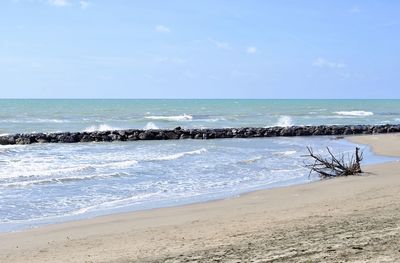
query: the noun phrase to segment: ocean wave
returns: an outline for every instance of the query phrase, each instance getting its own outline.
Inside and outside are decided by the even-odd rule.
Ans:
[[[6,119],[0,120],[0,123],[67,123],[71,122],[69,120],[55,119],[44,119],[38,118],[40,119]]]
[[[50,166],[45,167],[40,164],[32,166],[27,169],[25,167],[21,167],[21,164],[11,164],[15,168],[12,173],[2,174],[0,171],[0,178],[4,179],[17,178],[45,177],[52,177],[52,179],[67,178],[66,175],[73,175],[98,171],[109,170],[125,169],[137,164],[139,162],[136,160],[125,160],[121,161],[117,161],[105,163],[91,164],[82,164],[78,166],[66,167],[62,167],[54,169],[54,167]],[[2,147],[0,147],[0,152],[2,151]],[[3,150],[7,151],[7,148]],[[8,162],[10,165],[10,160]]]
[[[226,121],[226,119],[222,117],[219,117],[215,118],[210,118],[199,120],[205,122],[213,123],[221,121]]]
[[[365,111],[336,111],[338,112],[333,112],[336,114],[342,116],[362,116],[360,117],[371,116],[375,114],[373,112]]]
[[[277,152],[273,153],[273,155],[283,156],[287,156],[292,155],[298,152],[295,150],[287,150],[289,151]]]
[[[251,164],[256,162],[262,159],[264,157],[260,156],[257,156],[257,157],[249,159],[238,161],[238,163],[243,164]]]
[[[270,171],[273,173],[286,173],[284,174],[292,173],[296,171],[307,171],[307,169],[303,167],[297,167],[299,168],[287,169],[271,169]],[[297,176],[302,176],[305,175],[301,173],[297,173]],[[293,177],[291,178],[286,178],[288,179],[292,179]]]
[[[26,146],[24,145],[0,145],[0,153],[9,153],[14,152],[16,148],[22,148],[17,146]],[[6,163],[9,161],[5,161],[0,159],[0,162]]]
[[[293,126],[292,118],[289,116],[281,116],[278,120],[276,124],[275,125],[275,126],[284,127]]]
[[[103,131],[107,131],[120,130],[122,129],[118,127],[114,127],[106,124],[101,124],[99,125],[95,125],[88,127],[83,130],[84,132],[88,132]]]
[[[149,119],[156,120],[173,121],[191,121],[193,118],[193,116],[185,114],[181,115],[173,116],[147,116],[144,118]]]
[[[34,180],[18,181],[19,182],[1,183],[0,186],[2,187],[11,187],[9,188],[23,187],[35,185],[56,184],[60,184],[72,182],[89,180],[98,179],[103,179],[117,177],[125,176],[128,174],[119,172],[120,173],[100,174],[91,175],[75,176],[70,177],[52,178],[47,178]]]
[[[152,130],[159,129],[159,127],[152,122],[148,122],[144,127],[143,129],[146,130]]]
[[[108,201],[106,201],[102,203],[84,207],[71,213],[72,214],[77,215],[85,213],[92,211],[102,210],[107,209],[111,209],[131,205],[136,202],[151,198],[151,197],[158,196],[163,193],[157,192],[153,193],[147,193],[139,194],[132,196],[120,199]]]
[[[86,165],[71,167],[63,167],[55,169],[53,167],[40,164],[35,165],[27,167],[27,166],[20,162],[20,160],[12,160],[8,161],[8,165],[13,169],[13,173],[0,173],[0,178],[5,179],[15,178],[19,178],[22,180],[27,180],[21,178],[42,177],[46,177],[63,174],[74,174],[78,173],[94,171],[96,169],[90,165]]]
[[[201,154],[206,152],[208,151],[204,148],[200,148],[202,149],[191,151],[179,153],[174,154],[165,156],[157,157],[150,160],[152,161],[161,161],[174,160],[178,159],[187,155],[196,155]]]
[[[16,149],[22,148],[26,148],[28,146],[26,145],[20,145],[16,144],[14,145],[0,145],[0,152],[3,151],[3,152],[6,151],[12,151]]]
[[[104,168],[102,167],[111,168],[128,168],[138,163],[138,161],[134,160],[126,160],[122,161],[119,161],[107,163],[101,164],[92,164],[91,166],[95,168]]]

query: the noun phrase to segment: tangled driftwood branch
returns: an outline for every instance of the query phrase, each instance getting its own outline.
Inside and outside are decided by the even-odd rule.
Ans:
[[[335,157],[331,151],[327,146],[327,150],[329,154],[328,158],[322,156],[314,153],[312,147],[307,147],[309,154],[307,157],[311,157],[315,161],[310,164],[305,164],[306,167],[310,168],[310,174],[315,171],[321,178],[328,178],[341,176],[356,175],[362,173],[360,164],[363,158],[363,154],[360,150],[360,148],[356,147],[355,153],[351,155],[347,155],[347,159],[344,153],[339,156],[340,157]]]

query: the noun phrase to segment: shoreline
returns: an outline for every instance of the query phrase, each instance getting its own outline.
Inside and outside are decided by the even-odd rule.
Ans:
[[[204,203],[215,202],[238,198],[256,192],[277,189],[310,184],[320,181],[321,179],[312,177],[313,179],[309,178],[301,181],[297,179],[292,179],[277,183],[268,184],[263,186],[254,187],[236,192],[217,195],[208,198],[204,197],[200,199],[181,200],[174,202],[137,207],[130,205],[112,208],[80,214],[76,214],[74,213],[45,218],[40,218],[29,220],[22,220],[18,222],[3,223],[0,227],[0,234],[23,232],[48,226],[72,222],[78,222],[84,220],[91,220],[99,217],[112,216],[118,214],[123,214],[150,211],[160,209],[165,209],[177,207],[181,207]],[[391,159],[386,160],[378,155],[376,156],[370,156],[374,159],[368,165],[378,164],[390,162]],[[342,138],[336,138],[332,136],[329,140],[340,140],[349,144],[353,144],[350,140]],[[368,155],[372,154],[372,150],[368,149]]]
[[[348,215],[366,208],[377,209],[375,199],[364,205],[353,198],[367,194],[371,199],[370,190],[380,186],[400,188],[400,180],[394,171],[400,167],[398,161],[365,167],[368,176],[358,176],[319,181],[312,183],[265,190],[259,190],[231,198],[187,205],[108,215],[95,218],[44,226],[33,229],[10,233],[0,233],[0,261],[24,262],[28,260],[32,262],[44,262],[56,259],[64,262],[97,261],[127,262],[123,260],[136,260],[163,261],[171,256],[180,260],[191,258],[195,255],[202,260],[221,258],[249,256],[253,254],[263,259],[275,258],[289,260],[301,258],[302,252],[289,257],[286,252],[278,249],[273,253],[269,250],[262,252],[245,245],[242,241],[247,240],[257,244],[266,237],[277,234],[275,229],[282,229],[286,232],[294,227],[306,230],[308,221],[311,225],[326,217],[330,220]],[[354,143],[369,143],[376,154],[400,157],[400,134],[395,135],[374,135],[345,137]],[[238,247],[242,250],[249,249],[247,254],[234,253]],[[340,207],[341,201],[351,199],[350,203]],[[387,207],[400,208],[392,202]],[[261,237],[256,233],[266,233]],[[314,253],[313,258],[321,253]],[[108,250],[114,253],[103,253]],[[397,212],[393,217],[400,216]],[[155,251],[159,251],[156,256]]]

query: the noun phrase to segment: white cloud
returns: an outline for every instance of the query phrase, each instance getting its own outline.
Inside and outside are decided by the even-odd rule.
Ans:
[[[249,46],[248,48],[247,46],[246,52],[249,54],[253,54],[257,52],[257,48],[253,46]]]
[[[155,28],[156,31],[162,33],[169,33],[171,31],[170,28],[166,27],[168,26],[162,25],[157,25]]]
[[[42,4],[46,4],[57,7],[66,7],[68,6],[79,7],[82,9],[87,9],[91,4],[92,3],[88,0],[11,0],[12,2],[17,3],[21,3],[26,2]]]
[[[52,5],[60,7],[64,7],[70,4],[68,1],[69,0],[48,0],[48,2],[51,6]]]
[[[316,58],[312,63],[312,66],[323,68],[331,68],[342,69],[347,67],[347,65],[343,63],[329,61],[323,58],[319,57],[320,58]]]
[[[81,8],[81,9],[85,9],[89,7],[90,3],[87,1],[81,0],[79,3],[79,4]]]
[[[348,11],[351,13],[357,13],[361,12],[361,10],[359,6],[354,6]]]
[[[218,41],[211,38],[209,38],[209,41],[215,45],[218,49],[224,49],[228,50],[232,49],[229,43]]]

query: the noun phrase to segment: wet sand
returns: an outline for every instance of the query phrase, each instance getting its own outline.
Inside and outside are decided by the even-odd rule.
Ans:
[[[197,262],[372,262],[396,262],[400,257],[400,161],[364,167],[365,175],[326,180],[308,184],[254,192],[236,198],[192,205],[113,215],[92,219],[53,225],[16,233],[0,234],[0,262]],[[352,142],[370,144],[377,153],[392,156],[400,156],[400,135],[359,136],[349,137]]]

